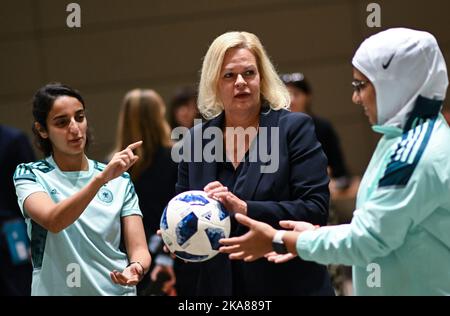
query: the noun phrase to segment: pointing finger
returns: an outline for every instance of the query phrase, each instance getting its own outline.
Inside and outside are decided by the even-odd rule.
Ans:
[[[134,143],[133,143],[127,146],[129,147],[126,147],[132,150],[136,149],[137,148],[142,145],[143,141],[139,141]]]

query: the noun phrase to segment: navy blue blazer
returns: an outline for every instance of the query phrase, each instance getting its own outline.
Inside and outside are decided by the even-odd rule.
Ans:
[[[260,127],[267,127],[270,135],[271,127],[279,127],[278,141],[279,161],[278,169],[272,173],[261,173],[261,166],[265,164],[259,160],[250,164],[244,183],[234,189],[233,193],[247,203],[248,217],[267,223],[279,229],[279,220],[307,221],[317,225],[326,225],[328,216],[329,192],[328,188],[327,159],[316,137],[312,119],[304,113],[292,113],[286,110],[272,110],[267,107],[262,109],[260,116]],[[249,263],[239,261],[242,273],[239,277],[240,283],[245,287],[241,292],[247,295],[334,295],[326,267],[312,262],[305,262],[298,257],[286,263],[275,264],[262,259]],[[232,273],[232,265],[226,254],[220,254],[202,264],[196,291],[198,295],[233,295]],[[189,190],[201,190],[209,183],[217,180],[217,162],[180,162],[178,172],[177,193]],[[219,116],[191,129],[191,151],[194,147],[194,129],[203,130],[209,127],[223,128],[224,112]],[[235,222],[238,227],[232,231],[232,235],[243,235],[248,229]],[[210,142],[223,142],[223,139],[202,139],[202,149]],[[274,151],[269,140],[269,154]]]

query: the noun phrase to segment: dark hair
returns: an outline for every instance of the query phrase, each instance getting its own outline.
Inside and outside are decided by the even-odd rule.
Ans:
[[[312,89],[309,83],[305,77],[303,73],[288,73],[290,74],[285,74],[281,75],[281,80],[287,85],[291,85],[297,88],[303,92],[308,95],[312,94]]]
[[[178,126],[175,117],[175,111],[182,106],[192,101],[197,102],[198,93],[196,88],[192,86],[187,86],[178,89],[175,93],[170,102],[170,109],[168,117],[169,123],[172,129]],[[200,117],[200,115],[197,116]]]
[[[76,98],[83,106],[85,108],[84,100],[78,91],[66,85],[59,83],[50,83],[40,88],[35,94],[32,103],[32,110],[34,121],[38,123],[47,131],[47,125],[46,121],[49,113],[51,110],[55,100],[59,97],[64,96],[68,96]],[[52,144],[48,138],[42,138],[36,128],[33,122],[32,130],[35,136],[35,142],[37,147],[43,152],[45,156],[49,156],[53,151]],[[87,131],[86,142],[86,149],[88,148],[90,137],[89,133]]]

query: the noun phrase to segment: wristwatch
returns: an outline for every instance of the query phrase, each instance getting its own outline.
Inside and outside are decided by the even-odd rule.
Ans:
[[[272,246],[274,251],[279,254],[287,254],[288,252],[286,247],[283,241],[283,237],[286,232],[285,230],[278,230],[274,236],[272,242]]]

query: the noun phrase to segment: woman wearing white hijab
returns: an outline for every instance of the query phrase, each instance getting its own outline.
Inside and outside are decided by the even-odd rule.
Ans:
[[[317,228],[306,222],[283,221],[281,226],[294,231],[277,231],[266,224],[257,222],[244,216],[236,215],[237,220],[249,227],[250,231],[243,236],[222,240],[222,252],[231,253],[230,258],[252,261],[266,254],[270,261],[282,262],[298,255],[303,259],[324,264],[335,263],[353,265],[353,280],[356,295],[450,295],[450,129],[440,112],[448,84],[446,65],[435,38],[430,33],[402,28],[396,28],[381,32],[365,40],[358,49],[353,59],[354,92],[352,98],[355,103],[363,106],[374,131],[383,134],[362,180],[353,219],[350,224]],[[279,252],[267,255],[273,249]],[[282,254],[285,246],[287,254]]]

